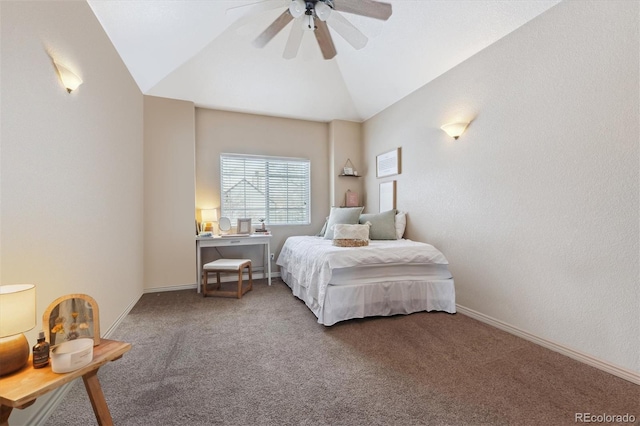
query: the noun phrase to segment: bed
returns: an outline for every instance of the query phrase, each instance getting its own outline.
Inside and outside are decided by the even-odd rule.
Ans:
[[[293,236],[286,239],[276,263],[280,268],[281,279],[291,288],[293,295],[302,300],[315,315],[319,323],[328,326],[344,320],[374,316],[387,316],[425,311],[442,311],[450,313],[456,313],[454,281],[444,255],[431,245],[405,239],[371,240],[365,247],[337,247],[326,236]]]

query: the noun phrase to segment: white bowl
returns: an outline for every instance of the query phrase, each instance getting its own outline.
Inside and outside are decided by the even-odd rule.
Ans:
[[[53,349],[51,353],[51,364],[53,373],[67,373],[76,370],[85,366],[91,362],[93,358],[93,346],[94,340],[89,338],[81,338],[64,342]]]

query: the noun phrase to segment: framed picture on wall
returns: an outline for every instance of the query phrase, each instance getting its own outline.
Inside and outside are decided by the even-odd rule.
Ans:
[[[395,149],[381,154],[376,157],[376,175],[378,178],[396,175],[401,173],[401,147]]]
[[[392,181],[380,183],[379,188],[379,212],[384,212],[396,208],[396,181],[394,180]]]

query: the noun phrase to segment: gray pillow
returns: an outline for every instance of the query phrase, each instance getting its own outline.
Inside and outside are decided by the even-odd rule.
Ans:
[[[371,223],[370,232],[370,240],[393,240],[397,239],[395,224],[396,209],[393,209],[388,211],[376,214],[361,214],[359,220],[360,225],[366,223],[367,221]]]
[[[356,207],[342,208],[332,207],[330,215],[327,224],[326,230],[324,236],[325,239],[333,239],[333,231],[332,227],[336,224],[358,224],[358,221],[364,207]]]
[[[327,226],[327,224],[329,217],[326,217],[325,221],[323,225],[323,226],[318,234],[315,235],[322,238],[325,234]]]

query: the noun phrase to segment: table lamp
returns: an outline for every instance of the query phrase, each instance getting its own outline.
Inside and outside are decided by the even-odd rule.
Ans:
[[[211,228],[212,233],[214,229],[212,222],[218,222],[217,209],[201,209],[202,227],[202,231],[205,232],[210,225]]]
[[[28,331],[36,326],[36,309],[35,286],[31,284],[0,285],[0,377],[12,373],[22,368],[28,362],[30,350],[28,342],[23,332]]]

